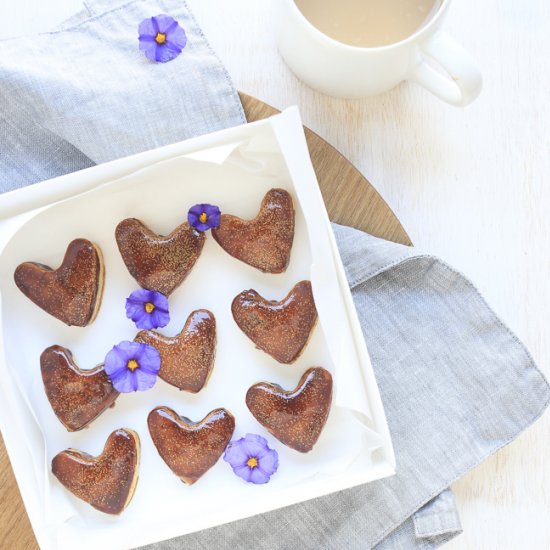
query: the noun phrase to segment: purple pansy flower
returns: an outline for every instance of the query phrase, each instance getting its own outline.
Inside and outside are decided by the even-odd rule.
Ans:
[[[218,206],[207,204],[197,204],[189,209],[188,216],[188,221],[191,226],[202,232],[212,228],[217,228],[220,224],[220,219],[221,213]]]
[[[144,20],[139,24],[139,47],[146,57],[152,61],[165,63],[172,60],[178,56],[186,45],[187,41],[186,33],[176,20],[168,15],[161,14]]]
[[[139,289],[131,293],[131,294],[126,300],[126,316],[130,319],[135,322],[137,328],[144,329],[151,329],[165,326],[169,323],[170,319],[168,304],[168,298],[163,294],[156,291],[145,289]]]
[[[256,484],[262,484],[266,483],[270,480],[270,476],[276,472],[279,464],[277,451],[268,447],[268,443],[266,439],[258,435],[252,434],[247,434],[244,438],[231,442],[225,450],[224,460],[230,464],[235,474],[248,482]]]
[[[154,386],[161,363],[160,355],[156,348],[147,344],[127,341],[123,341],[113,347],[108,353],[105,359],[104,365],[105,371],[116,390],[123,393],[147,390]]]

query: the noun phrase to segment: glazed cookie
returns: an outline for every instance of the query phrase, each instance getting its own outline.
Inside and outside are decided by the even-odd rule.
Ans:
[[[216,339],[216,323],[214,315],[209,310],[196,310],[190,314],[181,332],[174,337],[166,337],[152,330],[141,331],[135,336],[135,341],[151,345],[159,351],[161,357],[160,378],[179,389],[195,393],[201,390],[207,382],[213,368],[215,355]]]
[[[275,437],[290,448],[305,453],[310,451],[317,441],[328,418],[332,397],[332,376],[328,371],[320,367],[315,367],[307,370],[302,376],[295,390],[287,391],[276,384],[263,382],[256,384],[249,389],[246,396],[246,403],[253,416]]]
[[[212,235],[222,248],[232,256],[266,273],[280,273],[285,271],[288,265],[294,236],[294,211],[292,198],[288,192],[283,189],[271,189],[263,198],[259,212],[253,220],[244,220],[232,215],[222,214],[219,227],[212,229]]]
[[[28,298],[45,311],[68,325],[84,327],[94,320],[99,310],[103,290],[104,274],[104,268],[101,251],[98,246],[85,239],[76,239],[69,244],[61,266],[55,270],[45,265],[33,262],[26,262],[19,265],[15,270],[14,279],[17,286]]]
[[[103,451],[98,457],[93,457],[84,452],[73,449],[68,449],[57,454],[52,461],[52,473],[69,491],[98,510],[108,514],[118,515],[126,508],[133,496],[138,478],[140,443],[137,433],[127,429],[118,429],[110,434]]]
[[[205,235],[191,227],[185,222],[172,231],[168,236],[156,235],[140,221],[134,218],[124,220],[118,224],[115,234],[118,247],[122,257],[130,273],[141,287],[160,292],[167,296],[175,290],[184,280],[196,262],[204,245]]]
[[[317,320],[317,314],[310,281],[299,281],[282,301],[268,300],[259,295],[254,289],[244,291],[235,298],[232,303],[232,314],[238,326],[255,345],[281,363],[288,364],[292,363],[299,357],[306,345]]]
[[[74,361],[71,351],[55,344],[42,352],[40,359],[41,372],[46,394],[55,414],[68,431],[76,431],[81,430],[103,413],[106,409],[114,405],[119,393],[112,385],[102,365],[89,370],[81,370]]]
[[[186,484],[193,484],[213,466],[219,459],[230,441],[236,424],[233,415],[227,410],[222,408],[213,410],[202,421],[194,422],[185,417],[179,415],[169,407],[158,407],[151,411],[148,417],[148,426],[151,437],[161,457],[172,471]]]

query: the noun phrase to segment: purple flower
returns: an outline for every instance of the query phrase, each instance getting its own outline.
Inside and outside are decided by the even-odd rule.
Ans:
[[[231,442],[225,450],[224,460],[230,464],[235,474],[246,481],[256,484],[263,484],[268,482],[271,475],[277,471],[278,465],[278,454],[274,449],[270,449],[266,439],[258,435],[252,434],[247,434],[244,438]]]
[[[142,329],[151,329],[165,326],[169,323],[170,319],[168,304],[168,298],[163,294],[156,291],[145,289],[139,289],[131,293],[131,294],[126,300],[126,316],[130,319],[135,322],[137,328]]]
[[[197,204],[190,208],[188,215],[188,221],[191,226],[202,232],[206,231],[209,229],[218,227],[220,224],[220,219],[221,213],[218,206],[207,204]]]
[[[181,53],[187,42],[186,33],[176,20],[168,15],[161,14],[144,20],[139,24],[139,49],[144,53],[146,57],[152,61],[164,63],[173,60]]]
[[[127,341],[123,341],[113,347],[108,353],[105,359],[104,365],[105,371],[116,390],[123,393],[128,393],[134,391],[143,391],[149,389],[154,386],[161,363],[160,355],[157,349],[147,344]]]

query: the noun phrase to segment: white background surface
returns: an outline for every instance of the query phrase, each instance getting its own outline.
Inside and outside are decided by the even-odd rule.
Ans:
[[[383,96],[353,101],[331,99],[306,88],[290,73],[276,52],[271,26],[271,6],[269,0],[187,0],[211,42],[239,88],[279,108],[298,104],[305,123],[338,148],[367,176],[392,207],[417,246],[438,255],[470,276],[498,314],[525,342],[540,366],[550,378],[550,3],[545,0],[518,2],[511,0],[455,0],[445,26],[476,56],[484,76],[484,89],[479,99],[464,110],[447,106],[416,86],[405,84]],[[550,543],[550,414],[515,442],[454,485],[465,533],[446,547],[450,550],[547,550]],[[80,6],[77,0],[0,0],[0,37],[49,29]]]

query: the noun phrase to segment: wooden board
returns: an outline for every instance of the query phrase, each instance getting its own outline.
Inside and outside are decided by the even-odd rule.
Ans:
[[[315,133],[306,128],[305,131],[312,161],[329,215],[332,221],[357,228],[386,239],[403,244],[410,245],[411,241],[397,218],[372,185],[349,161],[334,148]],[[38,547],[15,480],[3,442],[0,437],[0,548],[19,549],[34,549]],[[276,109],[263,102],[241,92],[240,96],[248,121],[260,120],[277,113]]]
[[[309,129],[305,128],[306,137],[312,161],[326,206],[331,220],[337,223],[354,227],[388,240],[408,245],[412,244],[406,232],[395,215],[372,185],[344,156],[322,138]],[[240,92],[240,98],[249,122],[265,118],[278,112],[275,108],[253,97]]]

